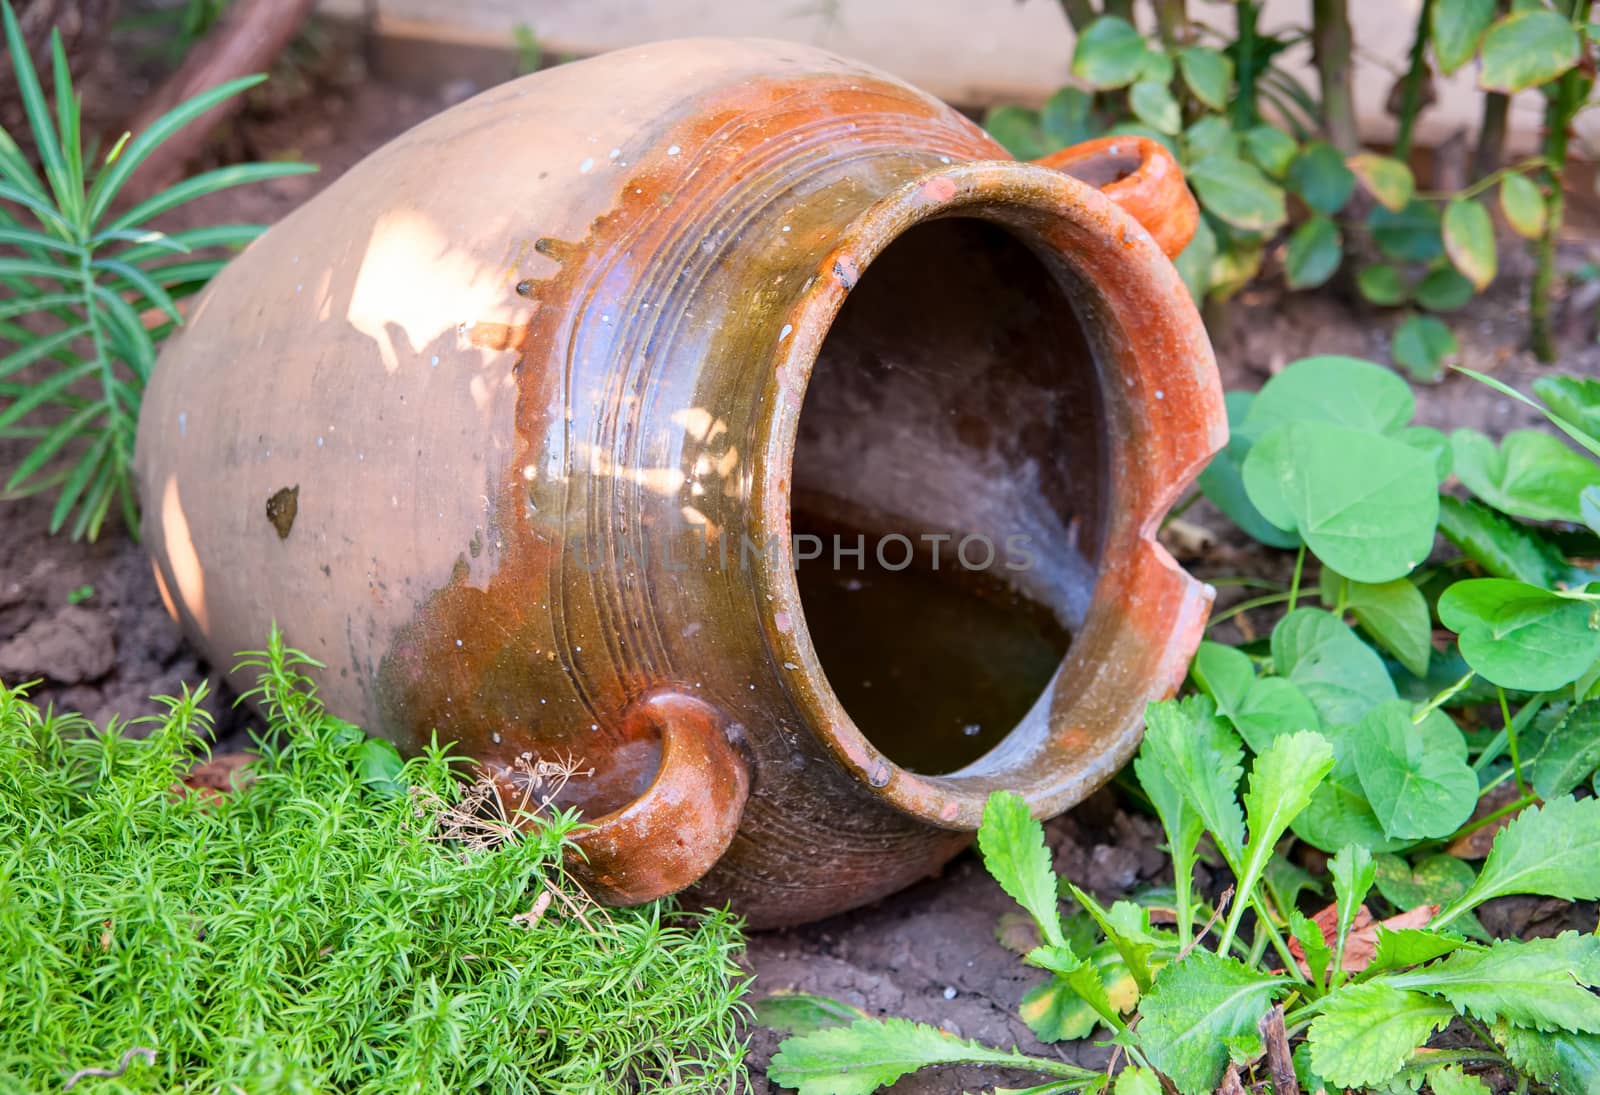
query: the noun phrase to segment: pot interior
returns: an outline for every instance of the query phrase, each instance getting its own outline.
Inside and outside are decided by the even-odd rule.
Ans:
[[[792,474],[791,513],[800,594],[809,634],[833,692],[862,733],[894,763],[924,774],[947,774],[971,764],[1005,739],[1047,691],[1092,600],[1103,530],[1108,456],[1096,363],[1073,305],[1070,274],[1062,262],[998,224],[967,216],[916,224],[889,244],[862,274],[821,345],[799,419]]]

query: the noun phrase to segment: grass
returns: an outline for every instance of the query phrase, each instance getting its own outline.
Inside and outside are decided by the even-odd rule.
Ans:
[[[116,726],[98,732],[78,716],[40,712],[19,688],[0,687],[0,1090],[103,1092],[494,1092],[719,1091],[742,1086],[743,977],[732,962],[741,942],[736,920],[724,912],[686,913],[667,902],[609,911],[589,904],[560,866],[575,816],[555,814],[514,839],[461,841],[462,765],[438,749],[389,774],[375,772],[365,735],[323,711],[302,671],[306,661],[274,640],[255,660],[270,729],[244,788],[220,796],[175,791],[206,725],[199,692],[168,699],[141,739]]]

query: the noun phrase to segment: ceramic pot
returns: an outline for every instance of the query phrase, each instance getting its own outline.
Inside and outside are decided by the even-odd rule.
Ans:
[[[1154,541],[1159,519],[1226,437],[1221,390],[1203,326],[1170,261],[1194,230],[1196,209],[1171,159],[1153,142],[1117,137],[1023,165],[951,108],[877,71],[797,44],[694,39],[631,49],[515,80],[450,109],[378,150],[250,246],[211,285],[160,360],[143,407],[136,458],[148,543],[170,605],[218,666],[260,644],[272,623],[326,667],[317,676],[329,709],[414,751],[438,733],[516,792],[526,760],[574,757],[595,769],[564,792],[592,821],[573,869],[604,900],[633,903],[693,885],[691,900],[732,904],[757,927],[806,921],[873,900],[936,870],[970,840],[989,792],[1008,787],[1050,816],[1102,785],[1136,748],[1145,703],[1174,691],[1201,633],[1211,591],[1186,576]],[[845,596],[895,580],[904,539],[919,582],[869,604]]]

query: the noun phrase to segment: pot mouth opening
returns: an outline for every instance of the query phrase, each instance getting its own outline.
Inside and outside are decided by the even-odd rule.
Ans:
[[[1090,287],[1047,227],[1075,221],[1069,196],[1109,206],[1097,192],[1052,170],[1014,163],[979,163],[931,171],[869,208],[847,228],[830,262],[790,315],[791,336],[780,343],[771,451],[756,513],[783,548],[766,567],[770,639],[787,670],[788,689],[837,759],[899,807],[941,825],[970,828],[989,789],[1016,785],[1018,772],[1048,784],[1046,768],[1064,763],[1047,749],[1059,690],[1075,685],[1073,639],[1090,622],[1108,529],[1113,457]]]

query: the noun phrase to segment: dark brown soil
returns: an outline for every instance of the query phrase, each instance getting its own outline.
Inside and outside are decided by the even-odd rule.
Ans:
[[[167,618],[142,551],[121,527],[110,527],[94,545],[46,537],[47,503],[24,500],[0,503],[0,680],[41,679],[35,698],[86,713],[98,723],[155,713],[149,697],[210,679],[222,750],[242,747],[251,722]],[[1014,908],[968,853],[941,874],[875,906],[806,928],[752,937],[747,956],[758,996],[788,989],[832,996],[878,1015],[901,1015],[988,1042],[1096,1066],[1106,1062],[1108,1049],[1087,1044],[1051,1047],[1038,1044],[1015,1013],[1020,998],[1044,975],[1025,967],[995,937],[999,917]],[[225,155],[294,156],[322,165],[321,174],[228,192],[184,213],[188,222],[220,219],[271,222],[288,212],[388,138],[477,89],[459,84],[427,96],[366,80],[347,62],[312,95],[287,103],[265,100],[222,138]],[[1254,388],[1288,362],[1312,353],[1345,353],[1386,361],[1389,335],[1400,316],[1366,309],[1332,293],[1295,295],[1264,288],[1242,296],[1211,326],[1227,386]],[[1107,899],[1166,877],[1158,828],[1107,790],[1047,828],[1058,871]],[[1495,289],[1450,321],[1464,344],[1464,362],[1523,387],[1541,368],[1517,348],[1526,334],[1525,271],[1514,257]],[[1474,424],[1495,433],[1529,422],[1532,414],[1459,375],[1418,391],[1420,420],[1443,428]],[[1185,514],[1189,523],[1218,530],[1222,546],[1191,553],[1198,572],[1209,577],[1239,573],[1287,577],[1286,559],[1243,544],[1202,504]],[[1545,932],[1573,915],[1562,903],[1523,902],[1485,911],[1484,921],[1509,934]],[[1566,318],[1567,371],[1600,375],[1600,347],[1595,346],[1591,302]],[[1026,1078],[970,1069],[910,1077],[896,1092],[948,1092]],[[755,1029],[750,1062],[757,1090],[765,1090],[764,1068],[777,1040],[769,1031]],[[0,447],[0,477],[15,464],[20,450]],[[1574,245],[1565,257],[1572,268],[1590,256]]]

